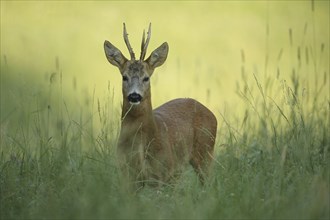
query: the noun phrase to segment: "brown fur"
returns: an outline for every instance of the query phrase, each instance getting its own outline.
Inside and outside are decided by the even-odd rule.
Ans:
[[[162,183],[170,181],[187,164],[191,164],[203,183],[208,173],[213,154],[217,127],[217,120],[213,113],[203,105],[194,99],[186,98],[176,99],[168,102],[153,110],[152,110],[150,86],[149,80],[145,81],[145,77],[150,77],[153,73],[155,68],[161,65],[165,62],[168,51],[168,47],[167,42],[163,44],[153,52],[147,60],[136,61],[134,54],[132,60],[126,59],[119,50],[106,40],[104,47],[106,55],[110,63],[118,67],[123,77],[128,78],[123,81],[123,101],[121,129],[118,144],[118,151],[119,159],[124,174],[132,181],[138,183],[148,183],[152,185],[158,185]],[[131,89],[135,87],[141,97],[141,101],[137,104],[131,103],[128,99],[128,95],[132,93]]]

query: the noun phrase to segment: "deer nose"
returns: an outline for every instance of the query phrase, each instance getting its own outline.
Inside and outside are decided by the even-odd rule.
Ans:
[[[134,93],[129,94],[128,97],[129,102],[133,103],[137,103],[141,101],[142,100],[142,96],[139,94],[134,92]]]

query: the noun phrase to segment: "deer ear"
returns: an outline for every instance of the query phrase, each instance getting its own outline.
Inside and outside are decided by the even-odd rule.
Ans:
[[[167,42],[164,42],[161,46],[154,50],[149,57],[145,62],[153,69],[162,65],[165,61],[167,57],[169,49]]]
[[[124,56],[119,49],[118,49],[108,41],[105,41],[104,44],[104,48],[105,54],[108,60],[111,64],[116,66],[121,69],[126,62],[127,62],[127,58],[124,57]]]

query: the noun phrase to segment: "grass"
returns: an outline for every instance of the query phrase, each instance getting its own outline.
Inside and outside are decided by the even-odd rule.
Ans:
[[[120,126],[119,119],[119,107],[114,100],[115,94],[110,83],[106,89],[107,94],[103,100],[95,96],[95,88],[91,94],[84,92],[82,96],[77,86],[77,80],[73,78],[71,91],[63,87],[65,76],[56,57],[54,71],[45,74],[45,81],[28,77],[27,71],[10,65],[11,57],[1,57],[0,189],[0,219],[160,219],[166,218],[185,219],[329,219],[330,205],[329,197],[330,128],[329,69],[328,61],[324,61],[323,54],[327,44],[321,44],[320,50],[314,37],[296,45],[293,29],[288,29],[290,48],[281,48],[277,57],[278,66],[274,70],[268,65],[271,58],[267,50],[263,73],[247,71],[249,63],[245,60],[245,51],[241,50],[241,78],[237,80],[237,94],[245,105],[241,111],[243,115],[233,115],[235,108],[217,112],[219,124],[213,168],[209,179],[205,186],[201,186],[192,168],[187,168],[178,181],[157,189],[146,187],[138,192],[127,191],[124,180],[120,178],[120,171],[116,165],[116,143]],[[281,59],[286,50],[291,53],[291,62],[288,68],[281,67]]]
[[[125,218],[152,219],[156,218],[257,219],[291,218],[296,219],[329,219],[329,157],[330,153],[329,120],[329,100],[310,99],[311,105],[307,105],[308,100],[298,95],[301,91],[299,77],[291,77],[293,88],[288,85],[282,86],[283,92],[282,101],[278,103],[267,95],[268,87],[254,75],[239,85],[237,93],[247,102],[244,118],[227,117],[228,113],[222,115],[218,132],[214,168],[209,181],[204,187],[200,186],[197,178],[192,169],[187,169],[177,183],[157,189],[147,187],[137,193],[126,191],[120,178],[116,163],[115,148],[119,127],[118,120],[113,118],[112,94],[109,86],[107,100],[103,102],[92,97],[86,98],[86,102],[80,106],[80,113],[72,112],[65,101],[53,98],[62,96],[61,80],[54,82],[52,77],[62,74],[58,66],[46,87],[39,94],[22,84],[16,85],[21,80],[13,78],[16,74],[2,64],[2,89],[12,91],[16,101],[1,96],[1,106],[18,106],[13,113],[4,108],[1,112],[1,160],[0,165],[1,219],[35,219],[62,218],[66,219],[89,218],[94,219],[107,218]],[[93,131],[93,120],[100,121],[100,131]],[[324,88],[323,83],[315,91]]]

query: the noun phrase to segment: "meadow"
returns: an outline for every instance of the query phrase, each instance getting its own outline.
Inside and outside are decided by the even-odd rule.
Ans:
[[[0,179],[0,219],[330,219],[330,213],[330,118],[329,35],[329,2],[325,1],[232,3],[228,2],[174,2],[144,3],[140,5],[132,2],[85,2],[78,6],[73,2],[45,3],[37,2],[1,2],[1,22]],[[179,179],[160,188],[145,187],[137,192],[128,191],[116,163],[116,144],[120,128],[121,87],[119,71],[109,66],[102,50],[103,40],[108,39],[126,53],[121,31],[123,20],[127,24],[131,44],[139,46],[143,25],[152,20],[154,33],[149,46],[151,50],[167,40],[170,46],[170,55],[164,67],[157,69],[151,80],[154,108],[174,97],[193,97],[210,107],[218,118],[218,130],[212,171],[206,184],[202,187],[192,168],[188,167]],[[171,17],[164,19],[166,13],[171,13]]]

